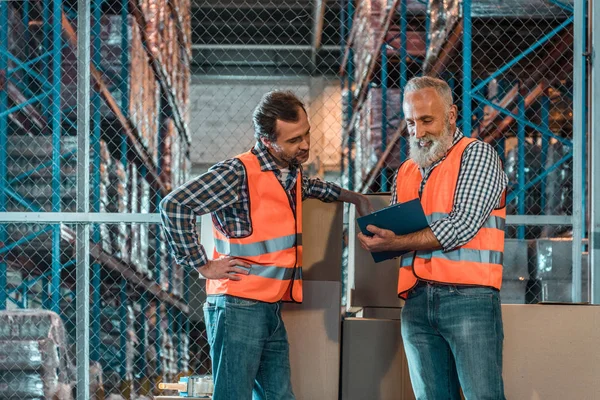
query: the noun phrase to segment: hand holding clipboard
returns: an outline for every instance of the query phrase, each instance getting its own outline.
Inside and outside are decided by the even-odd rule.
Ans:
[[[367,225],[372,225],[378,228],[388,230],[399,236],[417,232],[426,228],[429,226],[419,199],[415,199],[404,203],[398,203],[379,210],[367,215],[357,218],[358,225],[362,233],[367,236],[373,236],[373,233],[367,230]],[[376,263],[389,259],[396,258],[408,252],[409,251],[383,251],[379,252],[371,252],[372,257]]]

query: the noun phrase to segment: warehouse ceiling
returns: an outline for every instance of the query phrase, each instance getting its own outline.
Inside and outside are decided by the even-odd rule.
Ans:
[[[335,75],[339,69],[341,24],[340,23],[340,1],[324,0],[259,0],[212,0],[206,1],[192,0],[192,11],[193,73],[199,75],[226,76],[270,76],[274,74],[287,76],[318,75]]]

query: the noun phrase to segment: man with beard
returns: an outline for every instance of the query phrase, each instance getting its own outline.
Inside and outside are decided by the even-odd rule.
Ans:
[[[391,203],[404,202],[419,198],[429,223],[429,228],[407,235],[396,236],[393,232],[369,226],[372,237],[359,234],[362,247],[373,252],[388,250],[411,251],[401,258],[397,293],[406,301],[401,313],[401,330],[413,388],[417,399],[460,399],[460,387],[467,400],[504,399],[502,372],[503,329],[499,295],[502,278],[502,259],[504,247],[505,195],[507,179],[498,156],[490,145],[475,139],[466,138],[456,127],[457,108],[453,103],[451,90],[445,81],[429,77],[421,77],[410,80],[405,88],[403,107],[410,140],[410,158],[400,166],[394,181]]]
[[[368,199],[363,195],[345,190],[333,184],[303,176],[301,164],[309,160],[310,126],[303,103],[293,93],[276,91],[265,94],[253,114],[256,142],[254,149],[215,165],[206,173],[188,182],[165,197],[159,205],[163,226],[177,262],[198,270],[207,280],[206,288],[208,296],[203,308],[212,364],[214,384],[213,400],[287,400],[295,398],[291,387],[288,338],[281,316],[281,301],[302,302],[302,199],[314,197],[325,202],[342,201],[355,203],[360,214],[369,213],[372,209]],[[210,261],[199,242],[195,228],[196,216],[212,213],[215,250]]]

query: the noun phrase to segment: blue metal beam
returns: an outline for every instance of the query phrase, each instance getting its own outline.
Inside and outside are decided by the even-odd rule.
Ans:
[[[549,123],[550,119],[550,100],[548,96],[544,94],[541,99],[541,113],[540,117],[542,126],[545,130],[550,131]],[[549,145],[549,139],[547,135],[541,135],[541,158],[542,168],[546,169],[548,151]],[[542,213],[545,213],[547,203],[546,192],[547,183],[545,179],[541,181],[541,207]]]
[[[381,153],[384,154],[387,146],[387,93],[388,73],[387,62],[388,64],[387,51],[387,46],[384,42],[381,47],[381,105]],[[387,190],[387,169],[385,165],[381,168],[380,177],[380,181],[381,191],[386,192]],[[401,60],[401,62],[405,62],[405,60]]]
[[[8,98],[6,90],[0,90],[0,212],[6,212],[6,196],[5,189],[7,186],[6,180],[7,170],[7,153],[6,149],[7,145],[8,125],[7,114],[3,116],[4,112],[8,106]],[[7,69],[8,65],[7,57],[5,56],[8,45],[8,23],[2,23],[0,26],[0,71]],[[6,294],[7,274],[7,265],[3,258],[0,258],[0,310],[6,309],[7,293]],[[0,21],[8,21],[8,11],[9,3],[5,1],[0,1]],[[0,243],[5,244],[7,238],[5,224],[0,224]]]
[[[25,65],[21,60],[14,56],[8,51],[3,51],[8,59],[13,62],[19,67],[24,68],[27,74],[35,78],[42,86],[51,91],[52,87],[44,78],[38,74],[32,69]],[[55,54],[55,52],[53,51],[49,53]]]
[[[470,136],[472,131],[471,126],[471,96],[473,92],[471,79],[472,77],[472,27],[471,4],[471,0],[463,0],[463,47],[462,51],[463,61],[463,81],[462,104],[462,121],[463,135]]]
[[[19,62],[17,67],[10,69],[8,69],[7,73],[7,77],[9,77],[15,73],[21,70],[25,70],[26,73],[30,73],[34,76],[35,72],[34,72],[29,68],[33,65],[52,55],[52,52],[45,52],[45,53],[26,62],[25,63]],[[43,82],[42,85],[48,85],[48,82]],[[28,4],[28,1],[24,2]],[[5,51],[3,50],[0,49],[0,51]]]
[[[531,188],[546,177],[547,175],[551,173],[564,163],[573,157],[573,154],[569,153],[563,157],[553,165],[535,178],[523,186],[522,190],[525,191],[529,190]],[[508,194],[506,202],[508,203],[513,200],[519,195],[519,191],[515,191]]]
[[[560,1],[556,0],[547,0],[551,3],[571,13],[575,12],[574,11],[574,8],[568,4],[566,4]]]
[[[550,32],[545,35],[535,43],[495,72],[489,76],[472,89],[472,92],[475,93],[480,90],[484,87],[491,81],[504,73],[527,56],[540,47],[573,22],[574,18],[575,17],[571,16],[557,27]]]
[[[346,69],[346,73],[348,96],[348,101],[346,113],[347,113],[346,117],[348,122],[352,121],[353,113],[353,92],[352,88],[353,84],[354,76],[353,48],[349,48],[349,54]],[[354,190],[354,160],[352,156],[352,151],[354,143],[354,127],[348,125],[347,130],[348,137],[347,142],[348,168],[348,190]],[[345,22],[347,31],[351,33],[355,9],[353,0],[348,0],[346,20]]]
[[[572,147],[573,145],[571,141],[567,139],[560,137],[538,125],[507,110],[498,105],[491,102],[480,95],[474,94],[473,98],[495,109],[504,114],[511,116],[516,121],[532,128],[536,130],[541,134],[546,135],[555,139],[568,147]]]
[[[52,19],[51,18],[51,0],[42,1],[42,17],[43,35],[42,46],[45,51],[53,51],[50,40],[51,36]],[[51,69],[51,60],[43,60],[45,61],[41,67],[43,79],[44,82],[49,82],[49,73]],[[50,117],[49,108],[49,100],[46,96],[41,102],[43,115],[48,118]]]
[[[30,234],[16,241],[9,244],[7,244],[0,248],[0,254],[3,254],[23,244],[28,242],[45,233],[51,230],[52,226],[50,225],[41,230],[41,231]]]
[[[50,271],[47,271],[42,274],[32,279],[24,281],[18,286],[10,291],[9,290],[9,294],[25,289],[29,289],[34,286],[37,282],[46,278],[50,275]],[[75,265],[75,260],[72,260],[62,265],[61,270],[63,270],[72,266]]]
[[[0,118],[4,118],[10,114],[20,110],[30,105],[43,100],[44,99],[50,96],[50,95],[49,91],[48,93],[42,93],[38,95],[8,109],[0,113]]]
[[[17,193],[13,191],[10,187],[5,187],[3,192],[15,200],[20,204],[32,211],[35,212],[42,212],[42,209],[30,202],[25,199]]]
[[[13,184],[18,182],[40,171],[52,166],[53,161],[51,160],[38,165],[38,166],[33,169],[17,176],[11,179],[8,183],[12,185]],[[62,159],[66,160],[77,154],[75,149],[61,156]]]
[[[525,207],[525,200],[526,190],[524,189],[525,185],[525,125],[520,121],[525,121],[525,104],[523,96],[519,93],[518,98],[519,121],[518,126],[518,189],[518,209],[519,215],[525,215],[526,212]],[[517,236],[518,239],[524,239],[525,235],[525,227],[521,225],[518,227]]]
[[[400,0],[400,57],[401,60],[400,65],[400,111],[398,116],[400,119],[404,119],[403,109],[404,87],[406,86],[408,69],[406,61],[407,55],[407,29],[408,25],[407,14],[407,0]],[[403,162],[406,158],[406,144],[404,136],[400,136],[399,140],[400,152],[400,162]]]

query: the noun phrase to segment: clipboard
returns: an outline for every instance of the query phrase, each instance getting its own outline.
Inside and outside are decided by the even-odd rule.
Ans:
[[[395,204],[379,210],[367,215],[357,218],[358,225],[362,233],[368,236],[374,235],[366,229],[367,225],[373,225],[380,228],[393,231],[397,235],[404,235],[416,232],[426,228],[429,226],[420,201],[418,198],[407,202]],[[411,251],[385,251],[381,252],[370,252],[376,264],[377,263],[402,256]]]

